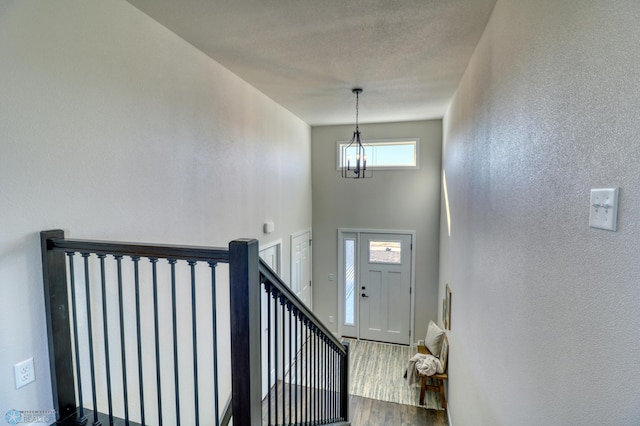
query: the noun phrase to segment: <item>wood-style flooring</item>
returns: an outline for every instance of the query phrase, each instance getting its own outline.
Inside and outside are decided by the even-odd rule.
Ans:
[[[449,426],[446,411],[442,410],[433,410],[418,406],[406,405],[350,395],[349,400],[349,419],[352,426],[385,426],[389,425],[400,426],[418,425],[423,426]],[[265,398],[262,405],[263,425],[274,424],[287,424],[307,421],[313,419],[314,408],[309,409],[306,403],[308,395],[313,395],[310,399],[327,398],[337,402],[338,395],[325,391],[312,390],[308,388],[286,384],[279,380],[277,388],[272,388],[271,399],[271,422],[268,422],[268,409],[269,399]]]
[[[432,410],[417,406],[404,405],[354,396],[351,395],[349,405],[349,416],[352,426],[389,426],[387,425],[400,426],[418,425],[425,426],[448,426],[448,421],[446,411],[442,410]]]
[[[373,342],[350,340],[349,420],[353,426],[413,425],[434,426],[448,426],[447,412],[441,409],[430,409],[423,406],[417,406],[419,389],[415,387],[409,387],[403,377],[407,361],[412,356],[410,347]],[[339,396],[336,382],[321,382],[325,374],[323,369],[317,376],[321,379],[310,387],[307,386],[306,359],[310,356],[307,348],[304,344],[291,369],[291,375],[286,374],[284,381],[279,380],[271,389],[268,396],[263,400],[263,425],[272,424],[293,424],[312,421],[323,413],[334,413],[337,417]],[[427,407],[440,408],[439,397],[427,402]],[[326,401],[319,406],[315,405],[318,400]],[[325,363],[321,360],[318,364],[323,367]]]

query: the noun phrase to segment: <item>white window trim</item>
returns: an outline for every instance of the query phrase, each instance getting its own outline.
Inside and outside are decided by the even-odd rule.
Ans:
[[[415,157],[416,166],[379,166],[367,165],[367,170],[416,170],[420,168],[420,139],[416,137],[410,138],[375,139],[371,139],[363,140],[362,143],[365,149],[369,146],[378,144],[382,145],[397,142],[397,143],[408,142],[415,142]],[[342,145],[348,145],[350,141],[346,140],[344,141],[336,141],[336,170],[341,170],[341,165]]]

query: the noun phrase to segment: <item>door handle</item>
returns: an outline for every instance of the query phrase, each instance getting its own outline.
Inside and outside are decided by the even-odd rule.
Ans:
[[[364,293],[363,294],[362,292],[361,297],[366,298],[370,297]]]

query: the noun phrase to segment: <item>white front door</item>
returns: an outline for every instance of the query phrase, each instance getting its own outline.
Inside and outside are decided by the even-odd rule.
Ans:
[[[410,344],[411,313],[412,234],[374,233],[342,233],[342,256],[343,276],[341,281],[344,300],[341,318],[343,335],[365,339],[393,343]]]
[[[310,251],[311,231],[305,231],[301,233],[293,235],[291,239],[291,289],[305,304],[310,310],[312,306],[311,285],[311,256]]]
[[[360,267],[361,274],[359,282],[360,312],[360,338],[393,343],[410,344],[411,256],[411,235],[391,234],[361,234]]]

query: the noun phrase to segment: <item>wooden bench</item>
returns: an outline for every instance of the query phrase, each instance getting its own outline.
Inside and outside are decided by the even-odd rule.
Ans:
[[[424,402],[426,391],[439,392],[441,401],[442,408],[446,410],[446,399],[444,387],[444,380],[448,380],[447,369],[448,348],[449,350],[448,340],[446,336],[444,336],[440,355],[440,359],[443,364],[443,369],[444,373],[440,374],[437,373],[431,376],[420,375],[421,379],[421,388],[419,401],[420,405],[424,405]],[[427,354],[431,355],[431,353],[424,345],[418,345],[418,353]],[[428,384],[429,381],[435,382],[435,384]]]

